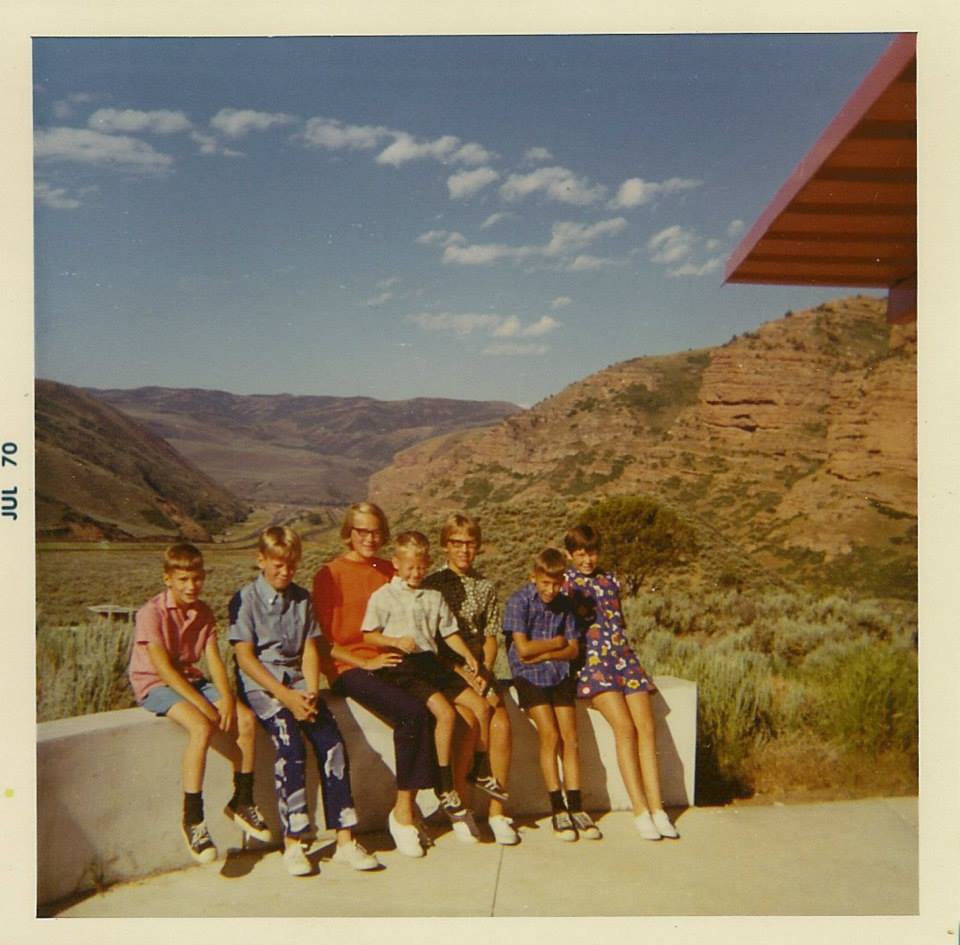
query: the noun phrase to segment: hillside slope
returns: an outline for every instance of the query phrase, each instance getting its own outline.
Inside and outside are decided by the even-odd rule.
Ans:
[[[625,361],[592,375],[489,430],[453,434],[410,448],[371,478],[371,497],[388,508],[437,514],[454,507],[504,511],[559,498],[572,511],[604,495],[637,493],[651,495],[703,524],[764,567],[798,576],[813,576],[829,565],[836,580],[889,585],[901,597],[916,580],[917,481],[916,464],[916,326],[888,327],[881,299],[857,297],[824,304],[811,311],[790,313],[720,347]]]
[[[193,466],[165,441],[119,411],[99,401],[79,389],[47,380],[36,380],[36,485],[37,537],[42,538],[133,538],[176,535],[191,540],[208,540],[210,533],[244,517],[246,505]]]
[[[253,501],[320,504],[352,502],[367,495],[367,476],[390,462],[395,453],[425,439],[454,430],[492,424],[521,409],[511,403],[422,398],[388,402],[365,397],[266,395],[237,395],[221,391],[148,387],[129,390],[89,390],[90,394],[132,416],[168,442],[204,472],[236,494]]]

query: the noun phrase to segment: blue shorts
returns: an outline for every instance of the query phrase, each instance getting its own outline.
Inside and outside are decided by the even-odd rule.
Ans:
[[[144,708],[159,716],[165,716],[176,703],[187,700],[171,688],[165,685],[159,685],[150,690],[140,704]],[[201,678],[190,683],[205,699],[212,704],[220,700],[221,695],[215,686],[207,679]]]

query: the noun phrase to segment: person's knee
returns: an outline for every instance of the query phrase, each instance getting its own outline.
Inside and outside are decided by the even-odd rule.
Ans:
[[[238,737],[242,739],[251,739],[255,738],[256,728],[256,716],[248,709],[244,706],[242,710],[238,704],[237,721],[237,725]]]

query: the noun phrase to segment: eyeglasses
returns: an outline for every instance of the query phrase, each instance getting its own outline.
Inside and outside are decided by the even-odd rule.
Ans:
[[[447,544],[458,549],[474,549],[478,547],[478,542],[475,540],[469,540],[449,539]]]
[[[357,533],[362,538],[373,538],[377,539],[382,538],[382,533],[380,529],[365,529],[356,527],[352,527],[352,531]]]

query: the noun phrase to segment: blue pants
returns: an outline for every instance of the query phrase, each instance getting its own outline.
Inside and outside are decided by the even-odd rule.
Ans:
[[[337,694],[350,697],[382,718],[393,728],[397,789],[402,790],[414,790],[434,787],[436,780],[436,765],[432,715],[422,702],[409,693],[385,681],[374,672],[357,668],[342,672],[332,687]]]
[[[270,736],[276,752],[274,772],[279,813],[286,836],[299,836],[309,830],[310,822],[306,791],[306,740],[312,745],[318,765],[326,829],[350,828],[358,823],[350,784],[349,763],[345,746],[335,719],[323,701],[318,701],[316,718],[311,722],[298,722],[292,713],[266,692],[252,692],[248,694],[249,704]]]

